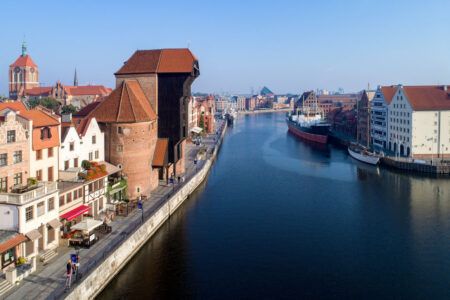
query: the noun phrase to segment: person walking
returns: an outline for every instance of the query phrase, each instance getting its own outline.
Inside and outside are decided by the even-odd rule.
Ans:
[[[70,289],[72,276],[72,271],[73,273],[72,267],[72,263],[70,259],[69,259],[66,265],[66,279],[65,290],[66,290]]]

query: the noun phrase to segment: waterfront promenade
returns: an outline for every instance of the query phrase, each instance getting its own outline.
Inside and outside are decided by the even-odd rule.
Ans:
[[[186,153],[187,157],[186,164],[186,172],[184,175],[184,182],[166,185],[160,185],[148,198],[144,203],[142,212],[136,209],[126,217],[116,217],[114,221],[110,224],[112,227],[112,232],[103,237],[89,249],[81,249],[79,253],[80,259],[80,272],[82,276],[81,280],[99,265],[109,254],[126,240],[142,223],[142,216],[147,219],[161,207],[170,197],[193,177],[205,164],[205,160],[199,160],[197,164],[194,164],[194,160],[200,150],[206,148],[207,156],[211,154],[213,150],[220,141],[217,134],[205,136],[200,147],[192,144],[187,145]],[[6,295],[6,299],[56,299],[63,298],[65,294],[64,288],[65,280],[65,265],[68,259],[70,253],[75,253],[75,249],[66,247],[58,252],[58,257],[54,259],[46,266],[39,265],[37,271],[25,279],[17,286]],[[222,129],[225,124],[223,121],[219,121],[216,126]],[[72,288],[78,283],[74,281]]]

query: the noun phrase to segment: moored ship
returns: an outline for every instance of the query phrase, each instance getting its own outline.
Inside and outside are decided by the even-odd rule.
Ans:
[[[316,96],[315,96],[314,92],[307,92],[302,95],[302,99],[301,108],[297,107],[295,111],[297,113],[292,113],[288,115],[286,121],[290,132],[300,138],[309,141],[317,143],[326,144],[328,140],[328,136],[330,128],[330,124],[325,121],[323,114],[318,105]]]

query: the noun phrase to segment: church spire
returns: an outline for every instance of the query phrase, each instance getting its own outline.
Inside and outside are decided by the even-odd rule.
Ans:
[[[22,44],[22,56],[26,56],[27,54],[27,48],[25,40],[24,40]]]
[[[75,67],[74,80],[74,86],[78,86],[78,84],[77,71]]]

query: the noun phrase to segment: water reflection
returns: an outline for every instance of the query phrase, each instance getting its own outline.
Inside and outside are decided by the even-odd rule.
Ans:
[[[232,298],[269,299],[330,298],[449,298],[450,266],[450,184],[447,178],[426,178],[366,165],[355,161],[348,156],[345,150],[331,147],[322,151],[302,142],[287,134],[283,114],[243,116],[228,133],[219,157],[207,182],[197,194],[189,200],[124,269],[99,297],[100,299],[139,298],[188,298],[225,299]]]

